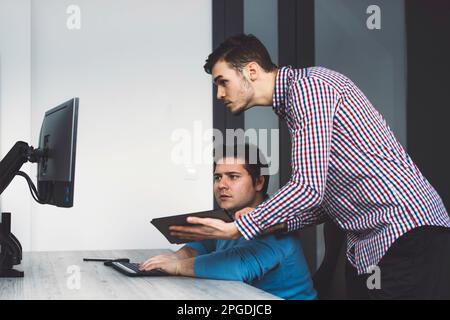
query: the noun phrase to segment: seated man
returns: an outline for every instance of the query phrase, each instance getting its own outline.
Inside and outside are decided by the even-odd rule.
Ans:
[[[315,299],[316,295],[304,256],[298,239],[292,234],[280,234],[276,235],[265,235],[249,241],[242,238],[235,240],[209,240],[189,243],[176,252],[153,257],[140,265],[141,270],[150,270],[158,268],[175,275],[215,279],[242,281],[285,299]],[[214,164],[214,195],[219,206],[229,212],[234,212],[246,207],[256,207],[266,199],[269,177],[261,174],[261,168],[265,166],[262,157],[257,157],[257,163],[253,164],[249,161],[252,150],[260,154],[258,148],[245,144],[245,156],[238,155],[239,147],[235,147],[231,153],[227,153]],[[235,155],[227,158],[228,154]]]

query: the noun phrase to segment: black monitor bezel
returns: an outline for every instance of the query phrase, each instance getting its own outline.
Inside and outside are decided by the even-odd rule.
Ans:
[[[73,205],[75,178],[75,171],[77,148],[78,118],[78,114],[79,98],[75,97],[51,109],[46,112],[41,127],[39,138],[39,148],[41,148],[43,142],[42,139],[43,138],[42,133],[45,121],[45,118],[56,112],[66,108],[72,108],[72,121],[71,144],[70,151],[71,155],[70,160],[70,178],[66,181],[42,179],[40,172],[42,163],[42,161],[45,161],[45,157],[40,160],[38,164],[37,179],[37,183],[38,193],[41,199],[46,204],[62,207],[72,207]]]

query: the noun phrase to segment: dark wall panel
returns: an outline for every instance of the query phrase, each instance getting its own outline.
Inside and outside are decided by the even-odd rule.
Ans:
[[[227,37],[238,34],[243,33],[244,27],[244,11],[243,0],[213,0],[213,49],[217,48]],[[244,129],[245,125],[244,120],[244,114],[237,116],[232,115],[221,102],[216,99],[217,94],[217,90],[213,85],[213,127],[218,129],[225,133],[225,129],[235,129],[240,128]]]
[[[408,70],[407,111],[407,139],[408,151],[414,161],[425,176],[441,196],[448,211],[450,207],[450,100],[449,96],[450,80],[450,1],[442,0],[417,0],[413,1],[405,1],[407,30],[407,66]]]

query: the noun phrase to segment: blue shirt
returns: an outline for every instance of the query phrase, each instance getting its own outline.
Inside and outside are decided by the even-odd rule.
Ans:
[[[311,300],[317,298],[299,240],[288,234],[280,234],[261,237],[251,240],[240,238],[236,240],[207,240],[200,242],[193,242],[185,245],[197,251],[198,255],[195,259],[194,266],[194,272],[197,277],[224,280],[242,281],[267,292],[285,299],[304,300]]]

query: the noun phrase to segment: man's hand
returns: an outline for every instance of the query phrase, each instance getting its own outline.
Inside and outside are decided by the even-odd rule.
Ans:
[[[151,258],[143,263],[140,264],[139,269],[139,270],[144,271],[148,271],[156,269],[159,269],[169,274],[174,275],[178,275],[179,269],[179,265],[178,267],[179,262],[178,258],[174,258],[173,256],[163,255],[162,255]]]
[[[144,262],[140,264],[140,269],[143,270],[152,270],[147,268],[150,266],[154,266],[156,264],[160,264],[167,263],[175,261],[180,260],[176,253],[167,253],[159,255],[150,258]]]
[[[152,258],[141,264],[139,268],[142,271],[148,271],[156,269],[159,269],[171,275],[180,276],[194,276],[194,264],[195,258],[183,259],[169,255],[161,255]]]
[[[235,213],[235,219],[240,219],[247,214],[254,210],[256,208],[249,207],[245,207],[247,208],[244,208],[240,210]]]
[[[186,221],[192,224],[199,225],[197,226],[172,226],[168,229],[171,231],[171,235],[183,239],[193,241],[201,241],[207,239],[214,239],[231,240],[238,239],[241,235],[237,228],[233,222],[227,223],[219,219],[190,217]]]

